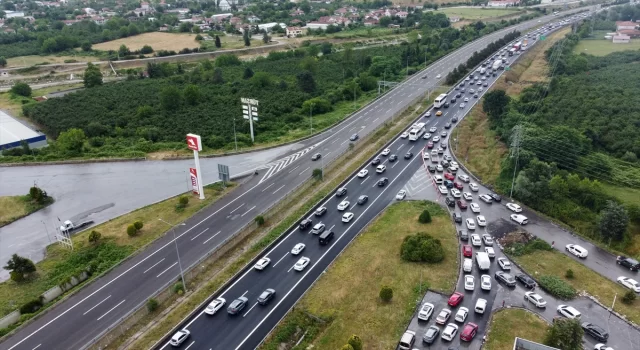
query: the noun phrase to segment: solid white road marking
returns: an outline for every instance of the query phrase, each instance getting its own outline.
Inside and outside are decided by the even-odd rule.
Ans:
[[[162,259],[153,265],[143,272],[143,274],[144,274],[149,271],[157,265],[161,263],[161,262],[165,260],[165,258]]]
[[[159,274],[158,273],[157,278],[159,277],[170,269],[176,265],[177,265],[177,262],[174,262],[173,264]]]
[[[287,256],[289,255],[289,253],[285,253],[282,258],[281,258],[273,265],[271,266],[274,267],[280,262]]]
[[[209,228],[207,228],[201,232],[197,235],[192,238],[191,241],[195,240],[196,239],[201,235],[206,232]]]
[[[256,302],[243,316],[243,318],[246,317],[247,314],[251,311],[252,311],[252,310],[258,303]]]
[[[370,177],[371,176],[367,176],[361,183],[361,185],[365,183],[363,182],[366,182]]]
[[[109,310],[104,314],[97,319],[97,321],[99,321],[106,316],[116,308],[126,301],[127,300],[122,300],[122,301]]]
[[[222,232],[220,231],[219,231],[211,237],[204,241],[203,244],[203,245],[207,243],[214,238],[219,234]]]
[[[84,313],[82,314],[85,315],[100,305],[111,297],[111,295],[108,296],[103,300],[98,303],[92,307]]]
[[[257,207],[255,206],[254,206],[241,215],[241,217],[245,217],[244,216],[255,208]]]

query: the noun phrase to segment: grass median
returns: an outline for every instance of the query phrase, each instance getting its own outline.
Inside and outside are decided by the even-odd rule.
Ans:
[[[33,213],[53,203],[53,197],[46,197],[46,201],[40,204],[35,202],[28,194],[23,196],[6,196],[0,197],[0,227],[7,225],[17,220]]]
[[[454,228],[447,212],[437,204],[423,201],[407,201],[393,204],[364,230],[338,258],[301,300],[293,313],[287,316],[261,348],[267,350],[278,349],[282,342],[292,345],[310,328],[313,334],[319,334],[316,340],[308,333],[295,349],[305,349],[309,347],[332,350],[341,348],[352,334],[358,335],[364,342],[364,348],[393,348],[414,312],[417,304],[427,288],[449,294],[453,290],[458,274],[457,241]],[[445,254],[444,260],[436,264],[410,263],[400,258],[400,247],[405,237],[419,232],[424,232],[441,241]],[[393,300],[388,303],[381,302],[379,296],[380,289],[384,284],[393,288]],[[419,223],[418,218],[423,209],[428,209],[434,221],[428,224]],[[309,319],[317,320],[309,328]]]
[[[490,326],[488,338],[485,348],[489,350],[512,350],[514,346],[514,338],[518,337],[542,344],[548,327],[546,322],[531,312],[520,309],[503,309],[493,314]]]

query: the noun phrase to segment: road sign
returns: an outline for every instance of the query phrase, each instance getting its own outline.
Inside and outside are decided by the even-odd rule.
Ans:
[[[506,66],[505,69],[505,71],[509,71],[510,70],[510,66]]]
[[[540,38],[541,41],[543,41],[547,38],[546,37],[545,35],[541,35]]]
[[[219,164],[218,163],[218,167],[219,179],[225,183],[230,181],[230,177],[229,168],[227,165]]]
[[[194,151],[201,151],[202,149],[201,138],[199,135],[191,134],[187,134],[186,139],[188,148]]]
[[[190,173],[192,188],[193,193],[195,194],[199,194],[199,188],[197,172],[196,168],[190,168]]]

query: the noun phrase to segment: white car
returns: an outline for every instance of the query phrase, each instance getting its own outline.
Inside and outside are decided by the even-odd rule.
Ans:
[[[485,227],[487,223],[486,220],[486,218],[482,215],[478,215],[476,218],[476,219],[478,226],[483,227]]]
[[[472,291],[475,289],[475,279],[473,275],[465,275],[464,280],[465,287],[464,285],[465,290]]]
[[[381,174],[385,172],[386,168],[386,166],[381,164],[376,167],[376,173]]]
[[[291,254],[293,255],[297,255],[299,254],[305,249],[306,245],[303,243],[299,243],[294,246],[295,247],[291,250]]]
[[[557,312],[561,315],[571,319],[580,319],[581,317],[581,313],[573,307],[572,306],[564,305],[559,305],[557,308]]]
[[[461,196],[461,192],[458,190],[454,188],[452,188],[451,191],[451,195],[455,198],[460,198]]]
[[[459,167],[459,164],[455,161],[451,161],[450,164],[450,166]]]
[[[403,139],[405,139],[409,136],[409,132],[406,131],[402,133],[400,137]]]
[[[298,271],[302,271],[309,265],[310,261],[311,260],[307,257],[303,257],[299,259],[294,266],[294,270]]]
[[[463,198],[468,201],[471,201],[473,198],[471,193],[467,192],[463,192]]]
[[[586,258],[588,255],[588,251],[584,248],[578,245],[570,244],[566,245],[566,250],[570,253],[580,258]]]
[[[254,266],[255,269],[260,271],[262,270],[269,265],[271,260],[267,257],[263,257],[265,258],[261,258]]]
[[[484,202],[489,204],[492,203],[493,200],[492,197],[487,194],[483,194],[479,196],[480,199],[484,201]]]
[[[353,219],[354,215],[354,214],[350,212],[346,212],[342,217],[342,222],[344,223],[348,223]]]
[[[483,274],[480,279],[481,281],[481,289],[484,290],[491,290],[492,285],[491,281],[491,277],[489,275]]]
[[[421,152],[423,153],[423,158],[424,160],[428,160],[430,159],[429,155],[430,154],[426,151]]]
[[[608,345],[601,343],[599,343],[594,346],[594,350],[615,350],[611,347],[606,346]]]
[[[367,169],[363,169],[356,175],[360,178],[363,178],[367,176],[368,175],[368,171]]]
[[[337,208],[339,211],[343,211],[349,207],[350,206],[350,202],[346,200],[345,200],[341,202],[340,202]]]
[[[479,190],[479,186],[475,183],[470,183],[469,185],[470,189],[474,192],[477,192]]]
[[[640,293],[640,283],[633,279],[622,276],[617,278],[617,281],[620,283],[624,286],[632,290],[637,293]]]
[[[442,309],[440,313],[438,315],[436,319],[436,323],[439,324],[445,324],[446,322],[449,318],[451,314],[451,310],[447,309]]]
[[[541,308],[545,308],[547,303],[546,302],[539,294],[530,291],[525,293],[524,300],[533,303],[536,307]]]
[[[439,172],[443,172],[444,168],[443,169],[442,165],[438,164],[436,167],[436,170]]]
[[[481,246],[482,244],[481,240],[479,235],[475,234],[471,234],[470,237],[471,242],[473,246]]]
[[[434,136],[432,140],[434,142],[438,142],[440,141],[440,137],[438,136]]]
[[[441,78],[441,74],[438,74],[436,77],[436,79],[440,79]]]
[[[474,213],[479,213],[480,211],[480,206],[476,203],[470,203],[469,208],[470,206],[471,211]]]
[[[463,323],[468,315],[469,311],[468,308],[464,307],[460,307],[454,318],[455,321]]]
[[[437,132],[437,127],[431,127],[429,130],[430,133],[434,133]]]
[[[190,332],[186,329],[182,329],[175,333],[171,339],[169,343],[173,346],[179,346],[190,336]]]
[[[226,304],[226,300],[223,298],[219,297],[219,298],[214,299],[207,307],[204,311],[205,313],[209,315],[213,315],[219,310]]]
[[[493,248],[494,247],[485,247],[485,251],[487,254],[489,258],[495,258],[495,252]]]
[[[510,216],[511,220],[512,220],[520,224],[521,225],[525,225],[528,223],[528,219],[526,216],[519,214],[511,214]]]
[[[461,175],[458,175],[458,178],[462,181],[469,184],[470,180],[469,176],[463,174],[459,174]]]
[[[381,153],[382,156],[386,156],[390,154],[390,149],[386,148],[387,149],[384,149]]]
[[[448,194],[448,190],[446,186],[442,185],[439,185],[438,188],[439,192],[444,195]]]
[[[476,224],[473,218],[467,218],[466,221],[466,225],[468,230],[475,230],[476,226]],[[479,238],[478,239],[479,241]]]
[[[421,320],[428,321],[432,314],[434,309],[434,305],[430,303],[424,303],[418,315],[418,319]]]
[[[482,237],[484,244],[488,246],[492,246],[494,242],[493,239],[490,234],[486,234],[486,233],[482,235]]]
[[[497,259],[498,263],[498,264],[502,270],[506,271],[510,271],[511,269],[511,265],[507,258],[502,257]]]
[[[406,190],[400,190],[397,194],[395,198],[397,199],[395,200],[403,200],[406,196]]]
[[[449,323],[443,331],[441,337],[443,339],[448,341],[452,341],[455,337],[458,331],[458,327],[456,324],[450,323]]]
[[[518,213],[522,212],[522,208],[517,204],[513,203],[509,202],[511,203],[507,203],[506,206],[507,208],[516,213]]]
[[[487,304],[487,300],[483,299],[484,298],[479,298],[476,303],[474,310],[475,312],[480,314],[484,314]]]

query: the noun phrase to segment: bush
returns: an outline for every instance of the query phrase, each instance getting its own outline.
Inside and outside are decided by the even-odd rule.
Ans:
[[[133,225],[135,227],[136,231],[138,231],[142,229],[143,227],[143,222],[141,221],[135,221]]]
[[[570,285],[558,277],[549,275],[544,275],[539,278],[539,286],[549,293],[557,297],[565,300],[574,298],[577,293],[575,289]]]
[[[261,215],[260,215],[255,218],[256,225],[260,226],[264,225],[265,221],[264,217]]]
[[[419,218],[419,222],[422,223],[431,223],[431,220],[432,222],[431,216],[428,210],[424,210],[420,215]]]
[[[32,91],[31,87],[27,84],[22,82],[19,82],[14,85],[13,86],[10,91],[15,94],[21,96],[26,97],[30,97],[32,93]]]
[[[101,238],[101,233],[97,231],[93,230],[92,230],[89,235],[88,239],[89,243],[93,243],[94,244],[98,242]]]
[[[418,234],[405,237],[401,247],[401,256],[403,260],[414,262],[419,262],[436,263],[441,262],[444,258],[444,250],[440,241],[424,233],[418,233]]]
[[[10,274],[10,279],[18,283],[23,282],[25,279],[24,274],[21,273],[17,271],[11,271]]]
[[[532,253],[537,250],[546,251],[552,251],[553,249],[550,244],[543,240],[537,238],[527,243],[528,244],[516,243],[511,244],[507,247],[510,249],[504,251],[514,256],[520,256]]]
[[[318,168],[317,168],[313,170],[312,177],[317,180],[321,180],[323,177],[323,170]]]
[[[572,279],[574,278],[574,274],[573,270],[569,269],[566,272],[565,277],[568,279]]]
[[[391,287],[387,286],[383,286],[380,291],[379,294],[380,299],[385,302],[389,302],[392,300],[393,296],[393,291]]]
[[[628,305],[633,304],[633,303],[637,297],[635,292],[630,290],[631,291],[627,291],[623,297],[622,300],[623,303]]]
[[[39,298],[26,303],[19,308],[21,314],[28,314],[33,313],[40,309],[43,305],[40,299]]]
[[[189,197],[185,195],[179,197],[179,204],[185,207],[188,205],[189,201]]]
[[[128,236],[132,237],[136,235],[137,231],[134,225],[129,225],[127,228],[127,232]]]
[[[158,309],[159,305],[158,301],[156,299],[152,298],[149,298],[146,304],[147,310],[151,313],[155,312]]]
[[[349,346],[350,344],[354,350],[363,350],[363,344],[362,340],[359,336],[355,335],[353,335],[349,338],[348,342]]]
[[[184,294],[184,286],[180,281],[173,286],[173,290],[176,294],[180,295]]]

